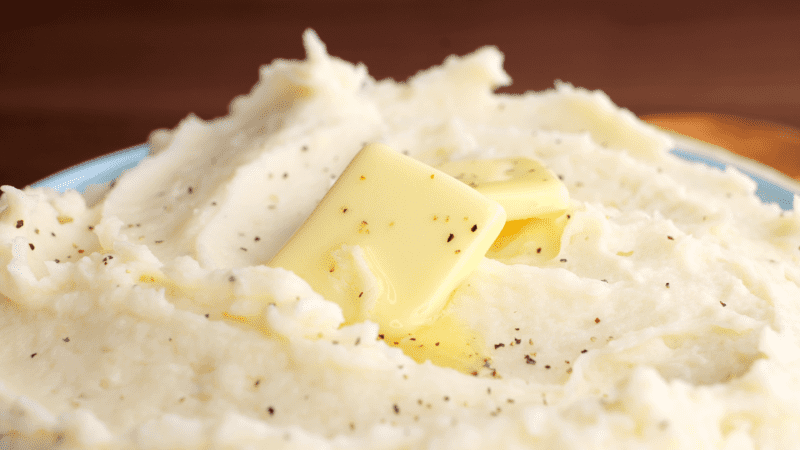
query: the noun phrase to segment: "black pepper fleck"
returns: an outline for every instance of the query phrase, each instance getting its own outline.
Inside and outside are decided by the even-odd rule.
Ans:
[[[163,240],[157,240],[156,239],[155,244],[160,244],[164,242]]]
[[[29,246],[31,250],[35,250],[35,248],[34,244],[30,243],[29,242]]]
[[[449,235],[449,236],[447,240],[447,242],[451,242],[453,240],[454,236],[452,233],[450,234]]]
[[[209,318],[209,314],[205,314],[205,317],[208,318]]]
[[[241,250],[246,252],[247,250],[248,252],[247,248],[241,247],[240,248]]]
[[[667,238],[667,239],[671,240],[675,240],[674,239],[673,237],[668,235]]]
[[[521,344],[521,340],[517,338],[514,338],[514,340],[517,345]]]
[[[495,343],[494,348],[497,349],[501,347],[503,347],[506,345],[503,343],[498,343],[500,344],[496,344]]]
[[[188,190],[188,194],[192,194],[193,193],[193,189],[192,187],[188,187],[187,192]]]
[[[66,343],[70,342],[70,341],[69,337],[66,337],[62,340]]]
[[[229,278],[229,282],[235,282],[236,280],[235,276],[230,276]]]
[[[24,220],[18,220],[16,223],[16,228],[21,228],[24,224]]]
[[[668,281],[665,285],[666,288],[670,288],[670,284]]]
[[[286,179],[288,178],[289,174],[286,172],[283,173],[283,178]]]
[[[364,292],[363,291],[361,292],[360,293],[358,297],[361,298]]]
[[[526,363],[527,364],[531,365],[535,365],[536,363],[536,362],[531,356],[526,354],[524,358]]]
[[[560,262],[564,263],[567,262],[567,259],[562,259],[564,258],[560,259]]]
[[[260,241],[260,237],[258,236],[257,235],[254,239],[255,243],[256,242]]]
[[[477,224],[476,224],[471,227],[471,231],[474,232],[477,230]]]
[[[275,410],[273,410],[275,409],[271,406],[267,408],[267,410],[270,416],[274,415]]]
[[[550,369],[552,367],[549,365],[545,365],[545,367],[546,369]]]
[[[399,414],[400,410],[399,411],[399,406],[397,404],[393,404],[393,409],[395,414]]]
[[[727,305],[727,304],[721,301],[720,300],[720,304],[724,307],[728,306]]]
[[[537,248],[536,252],[538,253],[536,254],[541,253],[542,249],[540,246],[539,248]]]
[[[60,260],[58,259],[53,260],[57,263],[60,263]]]
[[[38,353],[34,353],[29,356],[32,358],[34,358],[37,354]]]
[[[580,352],[583,354],[583,353],[587,353],[589,351],[586,349],[584,349]]]

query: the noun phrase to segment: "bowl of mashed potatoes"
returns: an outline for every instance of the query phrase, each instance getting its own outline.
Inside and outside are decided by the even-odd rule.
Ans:
[[[647,125],[603,94],[560,83],[550,90],[519,95],[495,94],[495,88],[510,83],[500,51],[488,46],[466,56],[453,56],[403,82],[372,79],[366,68],[330,56],[317,36],[310,30],[303,35],[307,56],[303,61],[276,60],[260,69],[260,80],[250,93],[232,100],[229,116],[207,122],[190,115],[174,129],[154,132],[147,145],[127,152],[90,181],[86,196],[50,180],[24,190],[4,185],[0,206],[0,442],[7,448],[369,448],[790,448],[796,445],[800,418],[800,221],[792,208],[797,185],[770,170]],[[484,198],[459,174],[446,169],[465,161],[536,161],[560,204],[513,229],[513,220],[489,206],[469,215],[433,214],[443,247],[488,230],[473,215],[484,213],[500,235],[475,238],[477,255],[427,310],[421,322],[436,332],[396,337],[391,320],[371,306],[353,313],[301,272],[272,263],[338,190],[372,180],[371,173],[353,174],[363,150],[378,144],[396,167],[418,169],[459,212]],[[363,301],[379,302],[387,288],[369,254],[356,245],[332,252],[331,277]],[[361,239],[379,239],[414,216],[431,197],[414,182],[387,190],[368,189],[368,204],[404,205],[385,223],[354,217]],[[438,262],[421,256],[397,266],[428,275],[390,283],[412,285],[433,279]],[[398,238],[397,254],[408,255],[415,233]],[[343,202],[325,218],[357,213]],[[301,263],[321,257],[310,250],[293,258]],[[461,248],[444,247],[455,265]],[[432,342],[430,349],[415,351],[418,342]],[[371,170],[390,176],[380,161]],[[337,228],[333,218],[314,223]],[[396,304],[420,300],[400,295]],[[714,165],[686,161],[694,156]]]

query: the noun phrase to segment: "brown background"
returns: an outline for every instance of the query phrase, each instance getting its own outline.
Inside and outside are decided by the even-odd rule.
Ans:
[[[442,60],[450,53],[464,54],[488,43],[498,46],[506,55],[506,69],[515,82],[505,93],[550,88],[556,79],[607,92],[616,103],[640,115],[674,112],[722,113],[800,127],[800,5],[794,3],[673,1],[657,3],[624,1],[598,2],[445,2],[336,0],[325,2],[244,0],[221,2],[164,0],[131,2],[24,3],[2,13],[0,28],[0,183],[21,186],[91,157],[144,142],[152,129],[172,127],[191,111],[206,119],[225,114],[233,96],[247,92],[257,79],[257,67],[276,58],[304,58],[300,35],[307,26],[316,30],[332,54],[350,61],[366,63],[373,77],[403,79]],[[781,158],[796,159],[790,147]]]

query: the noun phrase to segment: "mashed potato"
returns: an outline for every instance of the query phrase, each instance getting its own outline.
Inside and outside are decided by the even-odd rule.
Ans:
[[[791,448],[800,439],[800,221],[795,214],[757,201],[754,182],[740,173],[690,164],[669,154],[672,139],[614,105],[605,95],[558,83],[554,90],[517,96],[493,94],[495,88],[510,83],[498,50],[488,47],[420,73],[403,83],[371,79],[365,67],[332,58],[313,32],[305,33],[306,61],[277,60],[263,68],[254,91],[233,101],[228,117],[206,122],[190,115],[176,129],[152,134],[152,155],[122,177],[102,202],[89,208],[79,193],[3,186],[0,211],[0,448],[325,448],[329,449],[630,448]],[[382,142],[431,166],[458,159],[527,156],[541,161],[562,178],[573,202],[556,258],[544,260],[532,249],[485,258],[452,295],[446,309],[486,341],[489,359],[476,377],[413,359],[378,338],[378,326],[370,321],[341,327],[343,312],[291,272],[265,265],[302,223],[365,142]],[[226,311],[263,316],[260,328],[232,321]]]

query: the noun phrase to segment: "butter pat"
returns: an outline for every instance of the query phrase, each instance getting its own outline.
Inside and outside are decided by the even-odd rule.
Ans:
[[[452,176],[475,189],[482,194],[500,203],[505,210],[509,221],[537,217],[541,218],[545,217],[554,218],[562,214],[569,205],[569,194],[562,182],[546,167],[534,160],[523,157],[487,160],[468,160],[448,162],[436,168]]]
[[[505,224],[507,214],[499,204],[442,172],[379,144],[369,144],[358,153],[307,220],[270,262],[270,266],[291,270],[308,282],[315,291],[341,306],[347,324],[369,319],[377,322],[384,333],[399,336],[434,322],[441,312],[451,292],[479,263]]]
[[[543,263],[554,258],[559,254],[561,246],[561,238],[568,219],[566,213],[554,218],[549,217],[541,218],[532,218],[508,221],[485,256],[495,259],[507,259],[524,253],[532,257],[532,262]]]

